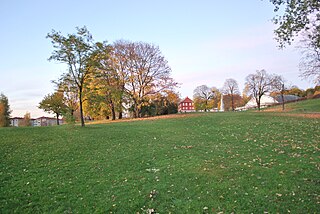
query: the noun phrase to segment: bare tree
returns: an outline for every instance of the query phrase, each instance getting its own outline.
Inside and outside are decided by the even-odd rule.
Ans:
[[[140,117],[140,112],[141,108],[145,103],[147,96],[150,95],[155,94],[164,90],[173,88],[177,85],[170,76],[171,70],[169,66],[167,61],[162,54],[158,46],[142,42],[138,42],[130,43],[128,42],[126,46],[128,47],[127,54],[127,58],[128,80],[125,86],[126,91],[132,99],[134,108],[134,117]]]
[[[233,112],[235,108],[234,101],[234,95],[239,94],[240,94],[239,87],[237,81],[231,78],[229,79],[227,79],[224,84],[223,89],[223,93],[231,96],[231,104],[232,110]]]
[[[216,88],[209,88],[209,87],[205,85],[201,85],[196,88],[193,93],[194,93],[193,96],[194,100],[197,100],[197,102],[202,103],[203,108],[205,112],[208,110],[209,106],[209,101],[214,98]]]
[[[112,60],[111,61],[113,69],[115,70],[118,76],[118,80],[119,86],[118,84],[119,96],[119,106],[118,112],[119,110],[119,114],[118,118],[120,119],[122,118],[123,108],[123,104],[127,102],[125,102],[126,89],[125,87],[128,82],[129,70],[129,64],[130,60],[129,60],[128,56],[130,56],[130,51],[132,50],[130,47],[130,42],[122,40],[117,40],[119,41],[114,42],[112,46],[113,46],[112,53],[111,51],[111,56]]]
[[[249,92],[251,96],[255,99],[259,110],[260,112],[261,102],[261,97],[272,89],[273,80],[273,76],[269,74],[264,70],[257,70],[255,74],[251,74],[246,77],[246,87],[248,87]]]

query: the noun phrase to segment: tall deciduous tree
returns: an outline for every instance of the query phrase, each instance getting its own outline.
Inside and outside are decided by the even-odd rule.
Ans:
[[[10,116],[11,112],[9,102],[7,97],[2,93],[0,95],[0,127],[6,127],[10,126]]]
[[[171,68],[169,66],[167,61],[160,51],[159,47],[148,43],[140,42],[136,42],[132,43],[128,42],[126,46],[128,55],[126,55],[128,61],[127,65],[128,73],[128,80],[125,85],[126,93],[129,95],[133,102],[134,112],[134,117],[140,117],[140,112],[142,107],[148,99],[147,100],[147,96],[155,94],[164,90],[171,89],[177,85],[170,76],[171,72]]]
[[[118,108],[119,114],[118,119],[122,119],[123,108],[123,104],[127,104],[126,95],[129,93],[126,93],[126,85],[129,81],[129,71],[130,59],[129,57],[132,53],[129,52],[133,50],[133,48],[131,48],[132,44],[130,42],[122,40],[120,40],[113,43],[113,48],[111,54],[112,61],[111,59],[113,69],[117,72],[118,76],[118,80],[119,86],[118,90],[119,94],[119,103]]]
[[[261,97],[271,90],[273,85],[273,76],[269,74],[264,70],[257,70],[256,73],[252,74],[249,74],[246,78],[246,87],[248,88],[248,92],[256,101],[259,110],[260,112]]]
[[[39,108],[49,113],[54,113],[56,116],[57,125],[59,125],[59,116],[60,116],[64,113],[65,113],[67,108],[64,102],[64,100],[63,93],[59,92],[54,92],[56,93],[46,95],[43,100],[39,103]]]
[[[214,98],[215,91],[214,88],[209,88],[209,87],[205,85],[201,85],[196,88],[193,93],[193,97],[196,106],[199,106],[199,109],[206,111],[214,106],[212,106],[213,103],[209,101]]]
[[[101,43],[97,43],[95,46],[95,49],[91,57],[93,62],[91,86],[97,93],[95,94],[102,96],[103,99],[109,106],[111,113],[112,120],[116,120],[116,110],[122,109],[118,106],[122,106],[121,100],[122,94],[122,81],[120,75],[114,67],[117,64],[112,61],[114,59],[111,57],[112,51],[112,47],[105,42]]]
[[[240,94],[239,87],[237,81],[231,78],[229,79],[227,79],[224,84],[223,89],[224,90],[222,90],[224,94],[229,95],[230,95],[231,99],[231,103],[232,111],[236,110],[235,109],[234,95],[238,95]]]
[[[67,64],[68,68],[68,72],[73,84],[77,87],[78,91],[79,102],[81,123],[82,126],[85,126],[84,119],[83,108],[84,94],[83,96],[84,85],[89,75],[90,67],[90,56],[92,52],[92,47],[93,41],[92,36],[85,26],[81,28],[76,28],[78,33],[74,34],[68,34],[67,36],[63,36],[61,33],[54,30],[46,36],[51,39],[53,44],[54,50],[49,60],[54,60],[63,63]]]

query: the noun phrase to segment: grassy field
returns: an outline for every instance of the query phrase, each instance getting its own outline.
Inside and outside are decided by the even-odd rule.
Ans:
[[[314,112],[320,113],[320,100],[319,98],[317,99],[310,99],[302,101],[289,103],[285,104],[285,110],[286,112],[295,113],[316,113]],[[265,109],[268,110],[282,111],[282,105],[278,105]]]
[[[56,127],[20,128],[0,128],[0,213],[149,213],[153,210],[158,213],[266,213],[317,213],[320,209],[320,119],[280,116],[273,113],[238,112],[229,113],[196,114],[191,117],[91,125],[84,128],[63,126]]]

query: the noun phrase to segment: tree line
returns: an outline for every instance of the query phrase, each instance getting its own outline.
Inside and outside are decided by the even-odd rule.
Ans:
[[[207,111],[215,108],[220,110],[221,102],[221,96],[223,96],[225,110],[230,111],[234,111],[237,107],[241,107],[245,105],[249,100],[253,98],[257,105],[257,107],[260,111],[261,104],[261,100],[264,95],[281,96],[281,101],[285,100],[283,95],[295,95],[299,97],[305,97],[309,98],[318,97],[320,93],[320,86],[315,86],[314,88],[310,88],[303,90],[293,85],[289,85],[285,79],[280,75],[274,74],[270,74],[263,69],[262,70],[258,70],[254,73],[248,75],[245,80],[245,85],[244,89],[242,93],[240,93],[238,82],[234,79],[226,79],[221,90],[216,87],[209,87],[206,85],[201,85],[195,88],[193,93],[193,97],[194,105],[196,111]],[[284,110],[284,102],[282,102],[283,108]]]
[[[63,114],[67,117],[72,118],[76,110],[79,110],[81,125],[84,126],[85,117],[93,118],[110,117],[113,121],[117,118],[121,119],[123,116],[124,109],[128,109],[132,114],[134,118],[141,117],[145,115],[163,114],[174,113],[175,106],[179,97],[175,90],[177,84],[171,77],[171,69],[167,61],[161,52],[158,46],[143,42],[135,42],[120,40],[108,45],[107,41],[99,42],[94,42],[93,38],[86,27],[78,28],[76,34],[69,34],[65,36],[54,30],[46,36],[51,40],[54,50],[49,59],[67,65],[68,69],[59,80],[54,81],[57,87],[56,93],[47,95],[39,105],[39,108],[52,113],[55,113],[57,118]]]

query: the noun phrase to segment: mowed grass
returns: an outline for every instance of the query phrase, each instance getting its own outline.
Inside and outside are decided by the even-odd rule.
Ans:
[[[311,99],[295,102],[285,104],[285,110],[286,112],[295,113],[320,113],[320,100],[319,98],[317,99]],[[265,109],[268,110],[282,111],[282,105],[278,105]]]
[[[320,209],[320,128],[320,120],[296,117],[277,116],[272,113],[237,112],[227,113],[196,114],[191,117],[93,125],[84,128],[63,126],[57,127],[22,128],[4,128],[0,130],[0,213],[149,213],[153,210],[158,213],[266,213],[317,213]]]

